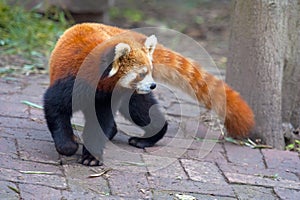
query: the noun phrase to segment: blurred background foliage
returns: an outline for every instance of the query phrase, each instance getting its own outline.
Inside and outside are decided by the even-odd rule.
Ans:
[[[88,0],[84,1],[74,0],[26,0],[22,1],[10,0],[0,0],[0,75],[15,72],[20,68],[31,72],[37,69],[45,69],[47,65],[47,60],[57,40],[63,31],[75,23],[86,21],[91,21],[108,24],[125,28],[133,28],[149,26],[157,26],[170,28],[184,33],[190,36],[196,40],[208,50],[221,66],[226,64],[226,59],[224,56],[226,52],[228,32],[230,0],[191,0],[187,1],[175,0],[167,0],[163,1],[155,0]],[[75,6],[75,9],[61,4],[69,2],[69,6]],[[95,9],[95,4],[100,6]],[[89,3],[91,9],[89,13]]]
[[[35,12],[34,9],[27,11],[23,7],[17,6],[9,6],[5,0],[0,0],[0,44],[2,48],[1,50],[6,53],[17,54],[22,54],[28,57],[33,56],[37,56],[40,54],[47,55],[51,49],[54,45],[59,35],[61,35],[65,29],[69,26],[70,22],[66,18],[64,12],[59,11],[58,9],[43,13],[43,14]]]

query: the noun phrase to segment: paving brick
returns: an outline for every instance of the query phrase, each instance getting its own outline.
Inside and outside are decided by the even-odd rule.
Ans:
[[[45,83],[49,83],[46,79],[45,81],[45,77],[39,76],[35,76],[30,78],[34,78],[34,80],[30,80],[30,82],[34,82],[34,84],[28,84],[22,91],[22,93],[26,94],[30,94],[30,96],[35,96],[41,98],[39,99],[43,99],[43,95],[45,90],[46,90],[47,86],[46,87]]]
[[[160,146],[162,147],[167,146],[180,148],[191,149],[192,147],[192,145],[194,141],[194,139],[177,138],[173,137],[165,137],[161,139],[155,146]]]
[[[109,195],[105,195],[96,193],[92,193],[89,191],[82,192],[81,190],[79,191],[69,191],[63,190],[62,193],[62,200],[74,200],[72,199],[81,200],[87,200],[85,199],[94,200],[136,200],[136,198],[130,198],[128,197],[124,198],[116,196]]]
[[[225,143],[225,150],[226,148],[228,158],[231,163],[243,166],[249,166],[253,165],[257,167],[258,168],[264,169],[265,167],[263,161],[263,157],[259,149],[252,149],[248,147],[235,145],[230,143]]]
[[[233,200],[237,198],[230,197],[226,197],[211,195],[207,195],[196,193],[188,193],[176,191],[154,191],[153,194],[153,199],[156,200],[174,200],[180,199],[175,195],[187,195],[191,197],[193,197],[198,200],[204,199],[207,200]]]
[[[45,134],[48,130],[46,124],[40,120],[35,120],[28,118],[8,117],[6,117],[0,116],[0,125],[1,127],[12,128],[18,128],[40,130],[45,131]]]
[[[153,146],[155,147],[145,148],[146,152],[150,154],[150,155],[157,156],[166,157],[175,158],[179,158],[185,154],[187,150],[188,149],[183,148],[168,146]]]
[[[151,199],[152,196],[149,185],[146,178],[145,173],[131,173],[127,172],[117,171],[113,171],[108,173],[109,177],[108,178],[110,187],[113,195],[116,195],[122,197],[130,197],[147,199]]]
[[[12,157],[17,158],[17,151],[15,143],[15,139],[9,138],[0,137],[0,154],[3,155],[8,155]]]
[[[298,190],[294,190],[283,188],[275,187],[274,190],[276,194],[281,198],[279,199],[286,200],[293,200],[300,199],[300,191]]]
[[[176,132],[172,130],[170,137],[182,138],[186,139],[190,139],[195,140],[195,138],[204,138],[208,132],[208,131],[207,127],[200,123],[198,116],[197,118],[193,117],[195,118],[178,118],[177,120],[175,117],[173,123],[176,123],[173,125]],[[169,124],[172,126],[172,123]]]
[[[202,138],[197,137],[197,135],[187,134],[184,138],[183,134],[184,135],[183,133],[177,133],[180,135],[172,136],[167,136],[165,137],[156,144],[156,146],[168,146],[172,147],[181,148],[192,150],[201,150],[201,151],[197,157],[203,157],[211,151],[214,147],[218,145],[218,141],[216,140],[217,139],[213,140],[208,137],[214,137],[212,136],[207,136],[208,140],[202,139],[205,138],[205,135],[201,136]],[[205,155],[202,155],[202,151],[205,154]]]
[[[271,150],[263,149],[262,152],[265,158],[266,163],[268,168],[278,169],[282,169],[287,171],[296,173],[300,175],[300,162],[298,153],[294,152],[285,151],[281,151],[273,149]]]
[[[150,185],[154,190],[175,191],[186,193],[198,193],[217,196],[235,197],[235,195],[230,185],[226,184],[222,184],[206,183],[197,181],[187,180],[184,179],[180,180],[171,178],[155,177],[150,177],[152,176],[148,177],[148,178]]]
[[[204,143],[207,143],[206,145],[202,145],[203,143],[198,141],[196,142],[194,142],[192,146],[196,146],[196,143],[198,148],[188,149],[184,156],[184,158],[193,159],[202,161],[219,162],[226,162],[225,153],[223,149],[222,144],[218,143],[217,143],[214,141],[205,141]]]
[[[15,93],[11,93],[8,95],[1,95],[0,98],[1,102],[11,103],[16,104],[25,105],[20,101],[27,101],[38,104],[38,105],[42,105],[43,104],[42,100],[44,99],[39,96],[34,96],[26,94],[24,94],[21,92],[13,92]],[[14,113],[9,113],[12,114]],[[39,110],[38,108],[37,110]],[[15,111],[17,111],[16,109]]]
[[[14,200],[18,200],[20,199],[19,195],[15,190],[14,192],[13,188],[18,190],[18,188],[16,184],[6,181],[0,181],[0,195],[1,199]]]
[[[41,121],[44,120],[44,114],[42,110],[28,107],[28,106],[21,103],[21,101],[14,103],[5,101],[1,101],[0,114],[0,116],[6,117],[25,118],[30,118],[35,120],[37,119]]]
[[[144,149],[137,148],[130,145],[128,143],[129,136],[126,135],[121,132],[119,132],[113,139],[113,140],[106,143],[106,149],[108,149],[113,152],[116,149],[118,149],[133,153],[138,154],[144,153]]]
[[[230,163],[224,163],[218,162],[218,165],[223,172],[229,172],[234,173],[251,175],[264,177],[268,177],[277,176],[279,180],[280,179],[283,179],[288,180],[297,181],[300,179],[294,174],[281,169],[262,169],[254,165],[250,166],[237,165]]]
[[[53,142],[35,140],[25,139],[17,139],[18,142],[20,157],[25,160],[35,161],[40,162],[56,164],[59,164],[59,155],[56,150]]]
[[[298,181],[289,180],[283,179],[275,179],[276,177],[263,176],[259,175],[250,175],[227,172],[224,172],[224,174],[230,183],[235,183],[251,185],[263,186],[270,187],[278,187],[294,189],[300,190],[300,182]]]
[[[110,189],[109,189],[107,181],[102,177],[89,178],[90,174],[95,174],[99,173],[104,170],[106,170],[101,167],[95,167],[91,168],[83,165],[77,164],[77,165],[73,164],[75,165],[65,165],[63,166],[65,171],[65,173],[69,188],[69,192],[67,192],[63,194],[67,196],[73,195],[70,192],[75,193],[80,196],[89,195],[87,196],[93,197],[93,196],[109,194],[111,193]]]
[[[190,139],[194,140],[196,137],[200,138],[204,138],[208,132],[208,128],[205,125],[201,124],[197,118],[186,118],[182,119],[179,117],[173,117],[167,116],[167,120],[169,124],[168,126],[168,130],[165,136],[165,137],[176,138]],[[207,137],[212,137],[210,136],[209,136]]]
[[[135,125],[131,123],[129,124],[124,124],[124,122],[120,123],[117,122],[119,121],[116,121],[118,128],[119,131],[128,136],[133,137],[142,137],[144,135],[144,131],[142,129]]]
[[[112,168],[122,171],[126,171],[133,172],[131,171],[138,172],[144,172],[145,174],[146,170],[147,172],[146,165],[142,159],[141,156],[142,149],[137,149],[133,147],[123,148],[120,148],[120,146],[115,144],[109,143],[108,143],[105,148],[103,157],[105,165]],[[126,146],[122,145],[122,147]]]
[[[1,98],[3,98],[3,96],[8,96],[16,93],[20,93],[25,86],[27,84],[24,81],[20,80],[6,80],[1,78],[0,81],[0,86],[1,84],[0,90]]]
[[[25,200],[30,199],[42,199],[46,200],[61,199],[62,197],[61,190],[55,189],[50,187],[38,185],[28,184],[19,184],[21,198]]]
[[[161,157],[149,155],[143,155],[143,160],[145,161],[148,171],[149,172],[151,176],[162,177],[177,179],[188,179],[188,178],[185,172],[178,159],[171,158],[165,157]]]
[[[181,161],[184,168],[191,180],[204,182],[205,183],[226,184],[225,180],[217,166],[213,163],[207,162],[203,162],[192,160],[182,159]]]
[[[176,116],[181,117],[181,116],[190,117],[197,117],[201,114],[199,106],[196,106],[198,105],[182,102],[175,102],[168,107],[166,111],[168,115]]]
[[[31,174],[21,173],[20,171],[11,169],[0,168],[0,180],[5,181],[9,181],[21,183],[35,184],[40,185],[48,186],[62,189],[66,189],[66,182],[64,177],[58,175],[52,174],[54,175],[38,174]]]
[[[243,185],[233,185],[233,188],[238,199],[241,200],[257,199],[270,200],[274,200],[278,199],[271,188],[259,187],[255,186]]]
[[[120,124],[120,132],[105,150],[104,157],[105,167],[89,167],[77,164],[77,160],[81,153],[71,157],[61,157],[57,154],[50,134],[46,126],[42,110],[30,109],[19,101],[26,100],[42,105],[42,96],[46,88],[44,83],[48,81],[48,76],[42,75],[21,78],[16,81],[4,81],[0,78],[0,99],[1,103],[0,112],[0,197],[6,199],[20,199],[19,195],[7,187],[20,188],[22,199],[86,199],[175,199],[175,194],[185,194],[193,196],[199,199],[300,199],[299,194],[300,189],[299,180],[299,156],[295,153],[273,150],[254,150],[247,147],[242,147],[225,142],[225,151],[222,144],[215,143],[215,139],[219,138],[221,132],[207,128],[207,124],[199,123],[199,120],[187,117],[181,118],[181,114],[188,116],[194,114],[195,102],[180,93],[175,94],[182,100],[181,108],[174,95],[164,87],[156,93],[162,106],[170,114],[165,116],[169,122],[169,127],[166,136],[153,147],[144,150],[135,148],[128,145],[128,135],[122,134],[122,125],[127,129],[127,134],[136,133],[134,126],[120,116],[116,119]],[[89,174],[94,174],[108,168],[113,168],[110,172],[100,177],[94,178],[87,178]],[[52,172],[52,175],[38,174],[27,174],[20,171],[31,171]],[[83,123],[82,116],[75,115],[74,121]],[[61,161],[71,164],[60,165]],[[199,111],[203,111],[201,106]],[[204,142],[204,138],[209,139]]]
[[[46,130],[27,129],[23,129],[22,127],[18,128],[15,127],[13,128],[0,127],[0,136],[14,138],[30,139],[35,140],[41,140],[50,141],[52,142],[53,140],[50,133]]]
[[[45,164],[36,162],[28,161],[15,158],[13,158],[7,155],[2,155],[0,161],[0,166],[3,168],[9,169],[13,169],[19,171],[34,171],[47,172],[51,172],[51,173],[63,176],[62,170],[60,165]]]

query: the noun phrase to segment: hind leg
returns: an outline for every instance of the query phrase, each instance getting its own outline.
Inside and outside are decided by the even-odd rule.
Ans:
[[[145,133],[144,137],[131,137],[129,140],[129,144],[136,147],[141,148],[150,147],[152,146],[161,139],[162,139],[166,132],[168,124],[163,114],[158,108],[158,104],[154,97],[152,93],[146,94],[138,94],[134,93],[131,97],[129,104],[129,113],[128,110],[128,105],[121,104],[120,111],[124,117],[128,119],[132,122],[144,129]]]
[[[56,149],[60,154],[68,156],[72,155],[76,152],[78,148],[78,144],[75,139],[75,138],[71,124],[70,119],[72,115],[72,96],[71,98],[72,90],[72,80],[63,80],[65,81],[60,81],[55,84],[49,88],[46,92],[44,96],[44,112],[48,127],[52,135],[55,145]]]

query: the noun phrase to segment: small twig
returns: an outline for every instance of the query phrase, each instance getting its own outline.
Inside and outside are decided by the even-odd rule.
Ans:
[[[239,145],[245,145],[245,142],[231,138],[232,137],[225,137],[225,139],[224,137],[225,141]]]
[[[42,174],[51,175],[56,174],[54,172],[50,172],[40,171],[19,171],[20,173],[27,174]]]
[[[139,163],[126,161],[127,162],[122,162],[123,165],[127,165],[138,166],[143,167],[141,166],[145,166],[148,164],[143,163]]]
[[[20,191],[16,188],[8,185],[7,187],[18,194],[20,194]]]
[[[37,104],[33,103],[29,101],[23,100],[25,101],[22,101],[20,102],[26,105],[30,107],[28,108],[32,108],[43,109],[43,106],[41,106]],[[81,124],[72,123],[72,128],[74,128],[74,129],[79,131],[83,131],[84,126],[80,125]]]
[[[43,106],[41,106],[31,102],[24,100],[26,101],[21,101],[21,103],[22,103],[29,106],[33,108],[42,109],[43,109]]]
[[[102,176],[113,169],[110,168],[105,170],[104,170],[101,172],[96,174],[92,174],[87,177],[89,178],[94,178]]]
[[[273,147],[269,145],[257,145],[252,148],[258,148],[263,149],[264,148],[269,149],[273,149]]]
[[[249,138],[247,138],[247,141],[254,146],[258,145]]]
[[[192,137],[195,139],[193,140],[200,141],[207,141],[216,142],[217,143],[221,141],[218,139],[211,139],[196,137]]]

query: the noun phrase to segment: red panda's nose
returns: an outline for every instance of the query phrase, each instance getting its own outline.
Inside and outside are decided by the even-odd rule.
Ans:
[[[156,83],[151,83],[150,88],[152,90],[156,88]]]

